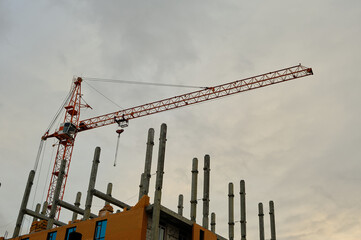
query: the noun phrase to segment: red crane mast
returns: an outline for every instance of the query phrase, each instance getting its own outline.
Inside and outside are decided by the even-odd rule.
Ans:
[[[42,140],[52,137],[56,137],[59,141],[57,152],[54,164],[47,196],[47,201],[50,209],[54,200],[53,198],[61,161],[65,158],[66,162],[65,175],[61,189],[60,198],[62,201],[64,193],[76,135],[80,132],[116,123],[125,122],[137,118],[195,104],[259,88],[311,75],[313,75],[313,70],[300,64],[295,66],[259,75],[252,77],[231,82],[212,87],[208,87],[204,89],[149,103],[130,108],[107,114],[80,121],[80,108],[90,106],[81,104],[81,86],[82,78],[79,77],[74,80],[69,99],[64,108],[66,111],[63,123],[60,126],[59,130],[49,135],[48,131],[42,138]],[[59,216],[59,207],[58,209],[58,218]]]

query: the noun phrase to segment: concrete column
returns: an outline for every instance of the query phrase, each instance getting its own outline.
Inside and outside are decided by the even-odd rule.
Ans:
[[[80,207],[81,193],[82,192],[78,192],[76,196],[76,201],[75,199],[74,205],[79,208]],[[74,211],[72,217],[72,221],[78,220],[77,219],[77,213],[75,212]]]
[[[97,173],[99,162],[100,154],[101,150],[100,147],[96,147],[94,154],[93,162],[91,171],[89,183],[88,188],[86,201],[85,208],[85,212],[83,218],[83,220],[85,220],[89,219],[91,210],[92,201],[93,195],[92,193],[95,187]]]
[[[108,183],[107,188],[107,192],[106,193],[109,197],[113,196],[111,195],[112,191],[112,187],[113,187],[112,183]],[[105,205],[109,204],[109,202],[107,201],[105,201]]]
[[[228,203],[229,209],[229,223],[228,221],[229,229],[229,240],[234,240],[234,205],[234,198],[233,183],[229,183],[228,188],[228,195],[229,205]]]
[[[48,206],[48,202],[46,200],[43,204],[43,205],[41,213],[42,215],[46,215],[47,210]]]
[[[34,170],[31,170],[28,176],[28,178],[24,193],[21,205],[19,211],[15,227],[13,234],[13,238],[18,237],[20,232],[21,227],[24,216],[25,209],[26,209],[30,194],[33,183],[35,172]]]
[[[269,207],[270,213],[269,211],[270,216],[270,220],[271,236],[271,240],[276,240],[276,236],[275,223],[275,218],[274,207],[274,203],[275,202],[271,201],[269,203]]]
[[[240,212],[241,218],[240,222],[241,226],[241,240],[246,240],[246,201],[245,194],[246,196],[245,187],[245,182],[246,181],[242,180],[240,182]]]
[[[38,213],[40,213],[41,204],[39,202],[36,206],[35,212]],[[37,221],[37,218],[35,217],[34,216],[32,222]]]
[[[166,139],[167,129],[167,125],[163,123],[161,126],[160,139],[158,155],[157,173],[156,178],[156,186],[154,200],[153,208],[151,232],[152,232],[152,240],[157,240],[159,236],[159,223],[160,217],[161,195],[162,191],[161,193],[163,183],[164,165],[165,155]]]
[[[153,151],[154,141],[154,129],[152,128],[151,127],[148,131],[148,135],[146,151],[145,162],[144,172],[144,176],[141,177],[141,187],[139,193],[139,201],[143,195],[148,195],[149,191],[149,187],[151,175],[151,168]]]
[[[178,198],[178,214],[182,216],[183,216],[183,196],[181,193]]]
[[[196,222],[197,204],[197,186],[198,168],[198,160],[197,158],[193,158],[192,165],[192,180],[191,195],[191,199],[190,203],[191,203],[190,215],[191,221]]]
[[[138,201],[141,199],[144,194],[144,189],[145,175],[143,172],[141,175],[139,187],[139,194]]]
[[[207,229],[208,229],[209,221],[209,204],[210,198],[209,200],[209,196],[210,172],[210,157],[209,155],[205,155],[204,160],[204,169],[203,167],[204,173],[204,180],[203,199],[203,213],[202,226]]]
[[[213,211],[211,214],[211,230],[214,234],[216,231],[216,227],[215,229],[216,225],[216,215]]]
[[[54,194],[54,196],[49,215],[49,220],[47,224],[47,229],[51,229],[53,227],[54,223],[55,216],[58,208],[57,202],[59,199],[60,194],[63,181],[65,173],[66,161],[64,158],[61,162],[61,163],[58,175],[55,189]]]
[[[260,203],[258,205],[258,209],[259,215],[258,213],[259,219],[259,229],[260,233],[259,231],[260,240],[265,240],[264,229],[264,220],[263,205],[264,204]]]

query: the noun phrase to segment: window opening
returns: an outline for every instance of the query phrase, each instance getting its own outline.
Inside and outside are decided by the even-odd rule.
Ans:
[[[68,228],[66,231],[66,235],[65,240],[69,240],[70,234],[71,233],[76,231],[76,227],[71,227],[73,228]]]
[[[102,220],[104,221],[99,221],[96,223],[96,227],[95,232],[94,240],[104,240],[105,238],[105,234],[106,230],[107,220]]]
[[[55,240],[56,238],[57,232],[52,232],[48,233],[48,235],[47,240]]]
[[[202,230],[200,230],[200,240],[204,240],[204,231]]]
[[[82,234],[78,232],[71,232],[69,236],[69,240],[82,240]]]

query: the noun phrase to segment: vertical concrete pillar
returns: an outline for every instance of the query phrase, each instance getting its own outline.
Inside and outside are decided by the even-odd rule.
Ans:
[[[234,240],[234,205],[234,198],[233,183],[229,183],[228,188],[228,195],[229,205],[228,203],[229,209],[229,223],[228,221],[229,229],[229,240]]]
[[[148,131],[147,145],[146,150],[145,163],[144,172],[144,176],[141,177],[140,189],[139,194],[139,200],[141,199],[143,195],[148,195],[149,191],[149,187],[151,175],[151,168],[153,151],[154,141],[154,129],[152,128],[151,127]]]
[[[274,203],[275,202],[271,201],[269,203],[269,207],[270,213],[269,211],[270,216],[270,220],[271,236],[271,240],[276,240],[276,236],[275,223],[275,218],[274,207]]]
[[[210,198],[209,200],[209,196],[210,172],[210,157],[209,155],[205,155],[204,160],[204,169],[203,167],[204,173],[204,180],[203,199],[203,213],[202,226],[207,229],[208,229],[209,221],[209,204]]]
[[[41,204],[39,202],[36,206],[35,212],[38,213],[40,213]],[[37,221],[38,218],[34,217],[33,218],[32,222]]]
[[[196,222],[197,204],[197,188],[198,170],[198,160],[197,158],[193,158],[192,165],[192,178],[191,195],[191,199],[190,203],[191,203],[190,215],[191,221]]]
[[[60,194],[63,181],[65,173],[66,161],[64,158],[61,162],[61,163],[57,179],[56,186],[54,192],[54,196],[49,215],[49,220],[47,224],[47,229],[51,229],[53,227],[54,221],[54,220],[58,207],[57,203],[59,199]]]
[[[144,188],[145,176],[146,178],[145,173],[142,173],[141,175],[139,187],[139,194],[138,201],[142,198],[145,192]]]
[[[24,193],[21,205],[19,211],[15,227],[13,234],[13,238],[18,237],[20,232],[21,227],[24,216],[25,209],[26,209],[30,194],[33,183],[35,172],[34,170],[31,170],[28,176],[28,178]]]
[[[42,210],[41,213],[42,215],[46,215],[47,210],[48,206],[48,204],[46,200],[43,204]]]
[[[81,193],[82,192],[78,192],[76,196],[76,200],[75,200],[74,204],[76,207],[80,207]],[[73,212],[72,219],[73,223],[76,219],[77,221],[77,213],[75,212]]]
[[[158,240],[159,230],[160,211],[161,201],[161,193],[163,183],[164,165],[165,155],[166,139],[167,129],[167,125],[163,123],[161,126],[160,139],[158,155],[157,173],[156,178],[156,185],[153,208],[152,221],[151,231],[152,233],[152,240]]]
[[[246,240],[246,201],[245,194],[246,196],[245,189],[245,182],[246,181],[242,180],[240,182],[240,212],[241,218],[240,222],[241,226],[241,240]]]
[[[111,197],[112,195],[111,196],[112,192],[112,187],[113,187],[112,183],[108,183],[107,187],[107,191],[106,194]],[[109,202],[107,201],[105,201],[105,205],[109,204]]]
[[[181,193],[178,198],[178,214],[182,216],[183,214],[183,196]]]
[[[260,240],[265,240],[264,229],[264,220],[263,205],[264,204],[260,203],[258,205],[258,209],[259,215],[258,213],[259,219],[259,229],[260,233],[259,231]]]
[[[85,210],[83,218],[83,220],[85,220],[89,219],[91,211],[91,207],[92,203],[93,193],[92,193],[95,187],[97,172],[100,161],[99,162],[100,154],[101,150],[100,147],[96,147],[94,154],[92,167],[90,177],[88,188],[86,201],[85,206]]]
[[[211,230],[214,234],[216,231],[216,227],[215,229],[216,225],[216,215],[213,211],[211,214]]]

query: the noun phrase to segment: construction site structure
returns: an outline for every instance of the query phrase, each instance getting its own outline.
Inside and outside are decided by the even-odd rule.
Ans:
[[[59,129],[51,134],[49,128],[42,137],[35,166],[36,166],[41,153],[42,146],[44,141],[49,138],[58,138],[57,150],[47,195],[47,215],[56,214],[59,219],[60,207],[54,209],[53,204],[58,186],[60,189],[59,196],[62,201],[65,189],[75,141],[77,134],[81,132],[113,124],[117,124],[121,127],[128,126],[129,121],[137,118],[199,103],[239,93],[264,87],[311,75],[313,74],[313,70],[300,64],[295,66],[231,82],[212,87],[206,87],[200,90],[161,100],[103,115],[83,120],[80,120],[80,113],[82,108],[91,106],[82,103],[81,86],[83,79],[79,77],[74,79],[72,87],[64,104],[65,112],[64,120]],[[64,175],[61,184],[57,185],[62,163],[64,160]],[[207,209],[207,196],[204,196],[204,205]],[[202,226],[207,226],[208,222],[205,218]],[[119,140],[119,134],[124,130],[120,129],[117,131]],[[208,214],[206,209],[203,215]]]
[[[29,198],[34,178],[34,170],[30,171],[13,236],[10,240],[91,240],[117,240],[121,239],[142,240],[226,240],[226,238],[216,233],[216,214],[211,212],[210,230],[208,225],[209,219],[210,187],[210,157],[207,153],[204,157],[203,207],[202,225],[197,224],[194,210],[198,202],[193,199],[198,199],[196,178],[197,180],[198,159],[194,158],[192,164],[192,177],[191,198],[190,202],[192,206],[189,219],[183,215],[183,194],[179,195],[177,211],[173,211],[161,204],[162,200],[163,177],[164,173],[167,129],[166,124],[161,124],[157,168],[153,203],[150,203],[149,192],[149,185],[152,157],[152,152],[154,144],[154,130],[149,128],[144,172],[141,175],[141,183],[139,187],[139,202],[132,206],[112,196],[113,184],[109,183],[105,193],[95,188],[101,150],[99,146],[95,149],[86,197],[85,206],[80,208],[81,192],[77,194],[74,204],[63,201],[60,197],[62,179],[65,174],[65,160],[61,163],[51,215],[46,215],[47,202],[44,202],[43,208],[40,214],[40,204],[37,204],[35,211],[27,208]],[[233,183],[229,183],[229,240],[235,239],[234,232],[234,196]],[[245,220],[245,181],[241,179],[240,192],[241,215],[242,238],[246,240]],[[73,212],[72,219],[67,223],[57,220],[54,213],[57,205]],[[29,233],[21,236],[18,235],[25,215],[31,215],[33,219]],[[276,240],[274,210],[274,203],[270,200],[271,239]],[[95,215],[92,203],[94,197],[104,200],[104,207]],[[260,209],[259,216],[262,216],[262,227],[260,231],[264,240],[263,213]],[[114,206],[123,210],[114,212]],[[0,240],[5,240],[3,236]]]

